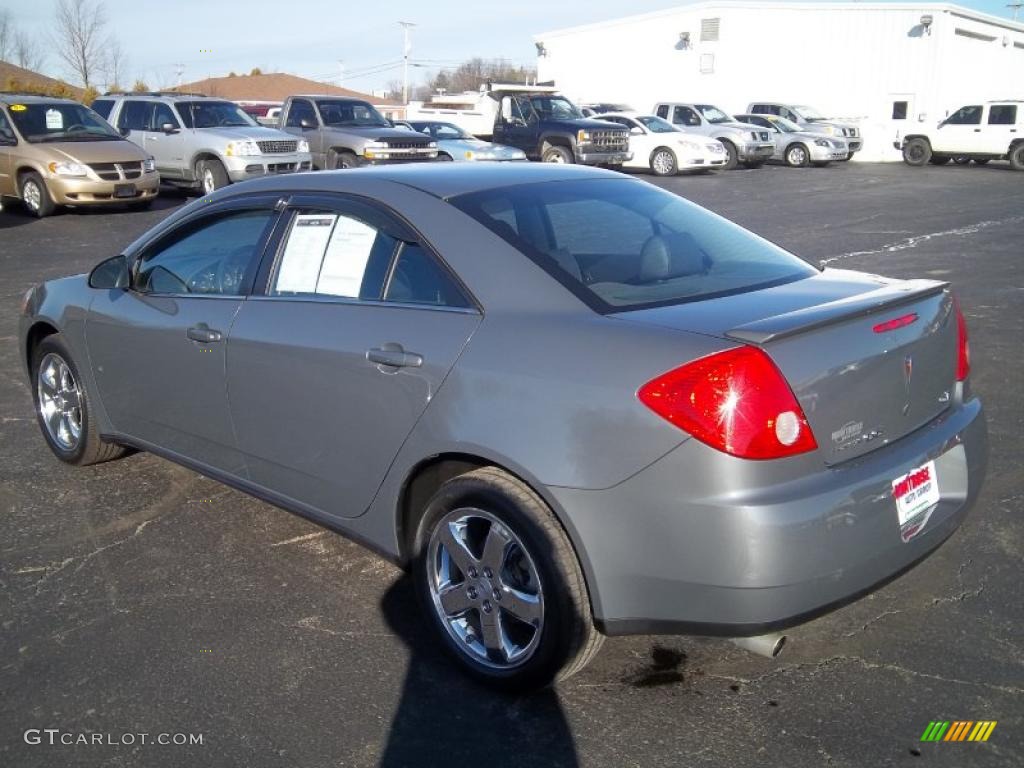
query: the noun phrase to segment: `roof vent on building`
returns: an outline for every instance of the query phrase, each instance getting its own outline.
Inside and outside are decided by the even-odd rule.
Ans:
[[[703,42],[711,42],[719,40],[720,18],[701,19],[701,31],[700,40]]]

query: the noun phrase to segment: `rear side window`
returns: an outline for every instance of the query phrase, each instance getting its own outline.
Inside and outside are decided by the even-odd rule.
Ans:
[[[132,284],[137,292],[152,294],[196,294],[238,296],[245,290],[245,277],[253,266],[258,247],[274,213],[266,210],[249,210],[229,213],[184,225],[142,257]]]
[[[150,112],[150,103],[144,101],[128,100],[123,103],[122,108],[117,121],[117,128],[123,132],[136,130],[140,131],[144,131],[148,129],[148,119]]]
[[[95,112],[105,119],[108,119],[112,110],[114,102],[108,99],[95,99],[90,106],[93,110]]]
[[[457,196],[450,202],[524,253],[596,311],[610,312],[693,301],[751,291],[816,275],[816,270],[801,259],[732,223],[681,198],[650,185],[626,179],[593,179],[517,186]]]
[[[1012,125],[1016,123],[1016,115],[1017,109],[1016,105],[992,105],[989,111],[988,124],[997,125]]]
[[[404,243],[389,279],[384,297],[386,301],[460,308],[470,308],[470,304],[446,270],[421,245],[414,243]]]

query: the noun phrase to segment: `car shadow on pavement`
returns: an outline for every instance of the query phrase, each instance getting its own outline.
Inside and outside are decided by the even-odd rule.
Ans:
[[[528,696],[510,696],[493,692],[472,681],[460,672],[434,637],[419,607],[410,577],[406,574],[392,586],[382,599],[382,609],[390,628],[409,647],[410,657],[401,695],[381,757],[380,768],[435,765],[542,766],[567,768],[579,765],[574,740],[556,692],[550,689]]]

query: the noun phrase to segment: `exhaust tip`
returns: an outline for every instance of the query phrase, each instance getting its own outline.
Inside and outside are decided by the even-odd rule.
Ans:
[[[746,650],[768,658],[775,658],[780,654],[787,640],[787,636],[783,634],[774,633],[770,634],[748,637],[734,638],[730,641],[737,646]]]

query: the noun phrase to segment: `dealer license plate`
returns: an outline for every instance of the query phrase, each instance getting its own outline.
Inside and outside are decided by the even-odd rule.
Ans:
[[[904,542],[909,541],[923,529],[935,506],[941,500],[935,462],[931,461],[892,481],[892,492],[896,501],[897,515],[901,536]]]

